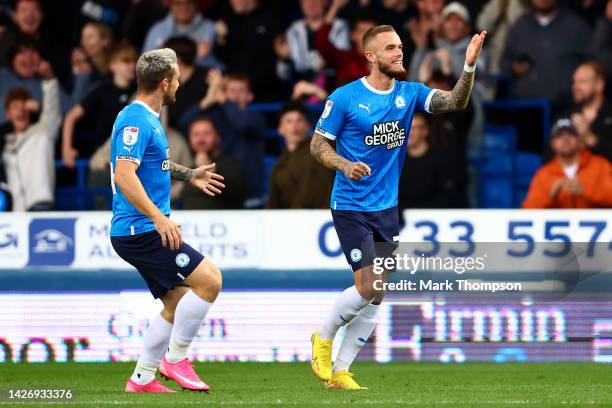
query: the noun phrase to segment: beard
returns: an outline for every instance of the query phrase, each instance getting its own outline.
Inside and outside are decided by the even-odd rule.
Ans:
[[[165,106],[174,103],[176,100],[176,91],[172,93],[168,92],[163,95],[162,102],[162,106]]]
[[[387,76],[391,78],[401,79],[405,78],[406,74],[406,70],[402,65],[398,65],[390,63],[383,63],[379,62],[378,67],[379,71]]]

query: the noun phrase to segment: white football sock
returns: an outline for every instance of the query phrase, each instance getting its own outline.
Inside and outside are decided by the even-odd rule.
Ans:
[[[187,357],[188,348],[199,330],[212,304],[197,296],[193,291],[189,290],[181,299],[178,303],[175,311],[174,320],[174,325],[170,339],[168,350],[166,357],[167,361],[171,363],[175,363]]]
[[[347,326],[345,332],[345,336],[339,349],[337,357],[333,365],[333,374],[343,370],[348,370],[357,355],[372,333],[377,323],[378,312],[380,305],[368,304],[359,313]]]
[[[134,371],[131,377],[132,381],[140,385],[146,384],[150,382],[155,378],[155,374],[164,353],[167,348],[173,325],[164,319],[161,315],[157,315],[151,320],[144,338],[144,345],[143,350],[138,360]]]
[[[323,323],[319,331],[319,335],[322,339],[329,340],[334,338],[339,328],[349,323],[359,312],[362,309],[370,303],[370,301],[363,299],[354,285],[343,291],[339,296],[333,306],[327,318]]]

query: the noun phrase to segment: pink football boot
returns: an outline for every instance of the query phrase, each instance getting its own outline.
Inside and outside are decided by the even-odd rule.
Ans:
[[[201,380],[195,372],[192,363],[186,358],[175,363],[169,363],[164,356],[159,367],[160,375],[164,378],[173,380],[179,384],[184,389],[195,391],[209,391],[209,386],[203,382]]]
[[[131,393],[174,393],[177,392],[163,385],[156,379],[144,385],[140,385],[129,379],[125,387],[125,391]]]

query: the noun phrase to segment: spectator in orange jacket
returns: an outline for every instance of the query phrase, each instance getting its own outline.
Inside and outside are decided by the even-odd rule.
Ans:
[[[612,207],[612,164],[604,157],[594,154],[582,147],[577,131],[569,118],[560,118],[554,123],[551,143],[551,147],[555,155],[553,159],[537,171],[531,183],[528,194],[522,205],[523,208],[601,208]]]

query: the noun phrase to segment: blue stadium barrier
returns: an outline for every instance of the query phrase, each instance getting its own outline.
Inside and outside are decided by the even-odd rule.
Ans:
[[[523,109],[538,108],[542,110],[543,148],[548,144],[551,126],[551,109],[549,101],[545,99],[504,99],[484,103],[484,109],[497,109],[514,110]]]

